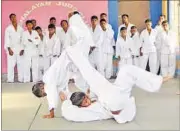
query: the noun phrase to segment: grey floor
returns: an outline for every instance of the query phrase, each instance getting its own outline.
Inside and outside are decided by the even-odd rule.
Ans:
[[[31,89],[32,83],[26,84],[11,84],[3,83],[2,86],[2,130],[180,130],[179,123],[179,104],[180,96],[176,95],[176,91],[178,90],[180,84],[178,79],[173,79],[164,84],[161,89],[159,93],[148,93],[144,91],[137,88],[133,88],[133,95],[135,96],[137,105],[137,115],[134,121],[126,124],[117,124],[113,119],[109,120],[97,121],[84,123],[80,123],[70,122],[61,117],[61,110],[59,105],[54,119],[43,119],[42,116],[48,113],[48,107],[46,99],[38,99],[34,97],[31,93]],[[73,85],[70,85],[70,87],[73,91]],[[41,108],[38,110],[39,106]],[[42,105],[40,104],[42,101]]]

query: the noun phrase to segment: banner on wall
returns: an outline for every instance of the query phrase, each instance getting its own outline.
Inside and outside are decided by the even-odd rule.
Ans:
[[[5,28],[10,24],[9,15],[9,14],[14,13],[17,15],[18,22],[25,28],[25,21],[29,19],[36,19],[37,23],[37,26],[39,26],[44,29],[47,29],[49,22],[49,18],[52,17],[56,17],[57,25],[60,25],[60,21],[64,19],[67,19],[68,13],[73,10],[76,10],[80,12],[83,18],[87,24],[90,23],[90,18],[93,14],[98,16],[103,12],[107,13],[108,11],[108,1],[95,1],[97,2],[91,1],[2,1],[2,49],[2,73],[6,73],[7,71],[7,61],[6,54],[4,48],[4,36]]]

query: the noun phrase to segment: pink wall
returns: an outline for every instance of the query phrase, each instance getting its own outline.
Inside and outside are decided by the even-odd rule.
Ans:
[[[4,50],[4,33],[5,29],[8,25],[10,23],[9,18],[9,14],[14,12],[17,16],[19,23],[21,23],[24,28],[24,22],[28,19],[32,19],[32,18],[37,20],[37,25],[38,25],[45,29],[47,28],[49,22],[49,18],[53,16],[56,17],[58,26],[62,19],[67,19],[67,15],[71,10],[76,9],[83,14],[85,21],[90,22],[90,17],[93,15],[98,15],[98,17],[100,13],[105,12],[107,13],[108,9],[108,2],[106,1],[68,1],[64,2],[60,1],[2,1],[2,73],[6,73],[7,71],[7,65],[6,54]]]

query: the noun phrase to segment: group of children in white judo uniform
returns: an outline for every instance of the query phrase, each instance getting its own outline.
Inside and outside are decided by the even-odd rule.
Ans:
[[[95,69],[89,61],[88,52],[83,50],[92,49],[94,43],[93,38],[87,26],[83,21],[80,15],[75,13],[75,14],[72,13],[70,18],[69,23],[77,39],[76,43],[71,46],[69,46],[63,51],[58,59],[54,63],[47,71],[43,77],[43,81],[41,81],[35,84],[32,89],[33,94],[38,97],[42,97],[47,96],[50,114],[44,116],[44,118],[54,118],[54,111],[57,107],[60,99],[62,103],[62,116],[68,120],[80,122],[107,119],[113,118],[119,123],[124,123],[132,121],[136,115],[136,111],[135,98],[131,95],[131,91],[134,86],[136,86],[149,92],[158,92],[164,80],[163,77],[147,71],[136,66],[128,64],[120,64],[119,73],[118,71],[117,77],[114,83],[110,83],[105,77],[102,73]],[[79,92],[70,93],[68,87],[68,82],[72,75],[72,67],[77,71],[75,73],[78,77],[75,78],[75,83],[77,87],[82,91]],[[86,94],[87,91],[91,93]],[[104,20],[100,21],[104,23]]]

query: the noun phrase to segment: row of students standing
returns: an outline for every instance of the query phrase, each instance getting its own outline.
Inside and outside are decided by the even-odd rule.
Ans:
[[[167,77],[173,77],[175,73],[176,58],[176,50],[178,45],[177,40],[176,34],[170,30],[169,25],[167,20],[165,20],[165,15],[160,15],[158,23],[155,28],[152,28],[152,23],[150,19],[145,20],[145,29],[140,33],[138,32],[137,27],[129,22],[129,16],[126,14],[122,15],[122,22],[123,24],[119,26],[118,30],[118,34],[116,44],[114,42],[113,37],[114,33],[111,26],[107,23],[106,14],[103,14],[103,19],[100,15],[100,26],[98,25],[98,20],[97,16],[92,16],[91,21],[91,29],[94,41],[96,43],[96,47],[90,56],[90,60],[92,65],[96,66],[97,70],[103,74],[106,78],[110,78],[112,69],[112,55],[115,54],[116,58],[118,58],[119,70],[123,64],[132,64],[141,68],[146,69],[148,62],[149,64],[150,72],[154,73],[154,74],[158,73],[159,68],[161,67],[160,72],[162,76]],[[115,47],[115,53],[112,52]],[[103,29],[98,30],[99,27]],[[105,26],[102,25],[105,24]]]
[[[160,64],[161,66],[161,72],[163,76],[174,75],[175,67],[175,58],[176,38],[173,32],[169,30],[168,22],[163,20],[165,17],[161,14],[158,24],[155,29],[152,28],[152,24],[150,19],[145,20],[145,24],[146,28],[139,34],[137,27],[129,22],[129,16],[126,14],[122,15],[122,22],[123,24],[119,26],[118,30],[118,34],[116,44],[114,38],[114,32],[111,25],[107,22],[107,14],[102,13],[99,20],[97,16],[91,16],[91,24],[90,31],[92,35],[95,46],[91,47],[89,55],[89,60],[93,67],[95,68],[103,75],[108,79],[111,78],[113,70],[113,56],[114,54],[119,61],[119,69],[122,64],[132,64],[140,67],[145,69],[148,62],[149,61],[150,72],[157,73]],[[48,29],[43,30],[40,26],[36,26],[36,20],[30,20],[26,21],[27,30],[23,32],[23,28],[17,23],[16,15],[12,13],[9,17],[12,23],[6,28],[5,35],[5,50],[7,51],[8,65],[8,82],[14,82],[14,68],[17,63],[18,71],[18,82],[30,82],[30,69],[32,69],[32,73],[33,83],[41,79],[44,73],[54,62],[61,54],[62,51],[67,47],[72,45],[76,42],[76,38],[73,32],[69,26],[67,20],[61,20],[61,27],[56,26],[56,17],[50,17]]]

